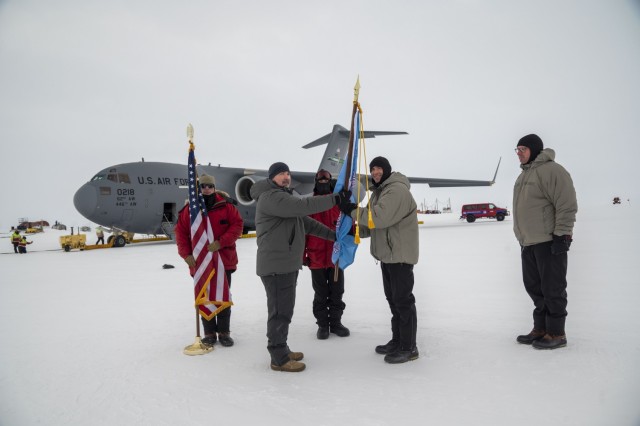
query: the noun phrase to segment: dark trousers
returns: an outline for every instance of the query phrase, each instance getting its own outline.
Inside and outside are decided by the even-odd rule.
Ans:
[[[268,351],[270,355],[272,364],[280,366],[289,361],[289,353],[291,352],[287,344],[289,325],[293,315],[295,303],[298,271],[290,273],[262,276],[261,279],[265,288],[267,299],[268,316],[267,323]]]
[[[313,309],[313,313],[317,321],[318,326],[322,327],[326,327],[332,324],[337,324],[341,323],[341,317],[346,306],[342,299],[344,292],[344,272],[338,268],[338,280],[334,281],[335,268],[327,268],[325,269],[311,269],[312,285],[314,290]]]
[[[96,245],[99,244],[104,244],[104,237],[98,237],[96,244]]]
[[[525,289],[535,305],[533,312],[534,329],[545,330],[550,334],[559,335],[565,334],[565,327],[567,300],[567,283],[566,279],[568,260],[567,253],[556,255],[551,253],[551,241],[534,245],[522,247],[521,253],[523,278]]]
[[[26,254],[27,252],[26,246],[19,246],[18,249],[19,254]]]
[[[413,265],[402,263],[381,263],[384,290],[392,315],[391,323],[392,335],[392,340],[399,342],[401,346],[401,350],[413,350],[416,346],[417,322],[417,313],[415,303],[415,298],[412,292],[414,284]]]
[[[210,320],[206,320],[205,318],[202,318],[202,322],[205,336],[217,333],[230,333],[230,327],[231,307],[228,307],[220,312]],[[231,274],[236,270],[225,270],[227,277],[229,288],[231,288]]]
[[[18,250],[19,244],[20,243],[12,243],[14,248],[14,252],[17,253],[19,253],[19,248]]]

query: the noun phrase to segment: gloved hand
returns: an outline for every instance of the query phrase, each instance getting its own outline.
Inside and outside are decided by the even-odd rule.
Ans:
[[[568,252],[572,241],[571,235],[565,235],[561,236],[553,235],[553,241],[551,247],[551,253],[555,255],[563,254]]]
[[[339,205],[340,209],[345,215],[350,216],[352,211],[357,208],[357,205],[354,203],[349,202]]]
[[[216,240],[208,246],[208,251],[213,252],[215,252],[219,250],[220,249],[220,245],[219,241]]]
[[[309,267],[310,263],[310,258],[305,256],[304,258],[303,256],[303,263],[302,261],[303,266]]]
[[[344,190],[342,190],[335,194],[336,201],[336,205],[341,205],[345,203],[350,203],[350,199],[352,194],[351,191],[342,189]]]
[[[196,266],[196,262],[195,258],[191,255],[188,255],[188,256],[184,258],[184,260],[188,265],[189,267],[193,268]]]

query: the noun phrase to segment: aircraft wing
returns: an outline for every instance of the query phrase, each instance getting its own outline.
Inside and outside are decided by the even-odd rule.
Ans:
[[[492,186],[495,182],[501,161],[501,158],[500,158],[494,174],[493,179],[489,181],[477,180],[450,179],[436,178],[412,177],[408,177],[409,183],[424,184],[428,184],[431,188],[448,187],[462,187],[485,186]]]
[[[444,187],[460,187],[483,186],[489,186],[494,185],[495,181],[464,180],[454,179],[423,178],[416,177],[407,177],[411,183],[427,184],[431,187],[435,188]]]

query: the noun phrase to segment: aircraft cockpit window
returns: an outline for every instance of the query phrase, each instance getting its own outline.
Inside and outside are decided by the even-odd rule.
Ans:
[[[97,175],[95,176],[90,180],[93,181],[103,180],[107,177],[104,175]]]
[[[121,183],[125,183],[130,184],[131,182],[130,183],[129,175],[125,173],[119,173],[118,175],[120,184]]]
[[[117,174],[108,174],[107,177],[108,180],[112,181],[117,183],[118,182],[118,178]]]

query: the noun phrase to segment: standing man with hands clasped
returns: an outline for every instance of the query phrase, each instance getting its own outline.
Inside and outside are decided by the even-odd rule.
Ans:
[[[203,174],[199,178],[200,189],[206,204],[207,213],[215,239],[208,247],[209,252],[218,251],[223,263],[229,287],[231,289],[231,275],[237,268],[238,258],[236,250],[236,240],[242,235],[243,221],[236,207],[229,200],[227,194],[222,191],[216,191],[214,176]],[[233,346],[234,342],[230,335],[230,326],[231,308],[229,307],[220,312],[210,320],[202,319],[205,337],[201,340],[204,345],[213,346],[218,340],[222,346],[228,347]],[[188,205],[181,210],[175,230],[176,241],[179,254],[189,266],[190,273],[193,277],[195,271],[196,261],[192,253],[190,215]]]
[[[307,215],[331,209],[334,205],[348,203],[351,195],[349,191],[342,191],[337,194],[302,198],[295,196],[289,187],[291,180],[289,167],[285,163],[276,162],[268,169],[268,178],[255,183],[250,190],[250,195],[257,202],[255,219],[258,250],[257,251],[256,273],[261,279],[266,291],[268,314],[267,324],[268,350],[271,360],[270,366],[273,371],[298,372],[305,370],[306,365],[300,361],[304,358],[303,352],[292,352],[287,344],[289,325],[292,318],[295,304],[297,277],[302,265],[306,234],[311,234],[324,239],[335,240],[335,232]]]
[[[344,271],[339,267],[336,281],[335,266],[332,261],[333,241],[329,241],[307,234],[305,247],[303,264],[310,269],[314,294],[312,306],[313,314],[317,321],[318,329],[316,335],[319,340],[329,339],[330,332],[340,337],[346,337],[350,335],[350,330],[342,324],[341,320],[346,305],[343,301],[344,287]],[[327,170],[321,169],[316,173],[313,195],[318,197],[332,193],[335,185],[335,181]],[[316,220],[335,231],[340,212],[339,206],[337,205],[328,210],[310,215],[311,218]]]
[[[543,149],[543,143],[539,136],[530,133],[519,140],[516,150],[521,166],[522,172],[515,182],[513,202],[514,216],[514,231],[521,247],[522,270],[524,285],[535,306],[533,313],[533,329],[529,334],[517,336],[517,342],[524,344],[529,344],[538,349],[554,349],[566,346],[565,322],[567,314],[567,283],[566,279],[568,260],[567,253],[571,244],[574,225],[578,208],[575,189],[570,174],[560,165],[555,162],[555,152],[551,148]]]

